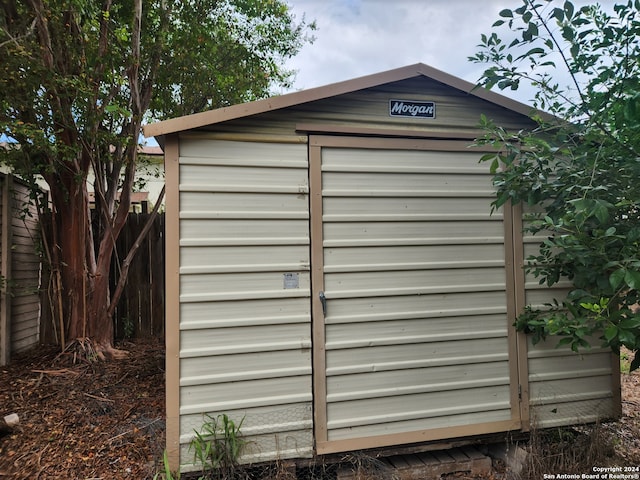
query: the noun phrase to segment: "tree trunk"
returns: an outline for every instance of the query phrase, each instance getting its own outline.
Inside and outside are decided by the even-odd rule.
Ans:
[[[114,327],[112,319],[108,312],[109,302],[109,270],[116,238],[121,228],[105,231],[97,260],[94,248],[93,235],[86,182],[78,181],[76,176],[57,178],[65,188],[52,189],[53,203],[56,207],[54,225],[58,230],[59,244],[54,246],[58,251],[58,255],[64,288],[63,299],[63,308],[68,340],[90,339],[96,354],[103,359],[119,358],[127,354],[113,348]],[[64,197],[59,191],[66,191]]]
[[[108,263],[105,269],[104,261],[99,260],[95,274],[92,293],[89,302],[89,315],[87,320],[89,335],[94,342],[96,350],[107,353],[111,350],[113,341],[114,331],[112,318],[107,313],[109,302],[109,278]],[[109,263],[111,259],[111,255],[108,256]]]
[[[109,270],[115,246],[115,238],[111,241],[104,239],[100,243],[100,250],[97,259],[92,292],[89,301],[89,308],[88,329],[96,351],[101,358],[105,357],[110,358],[119,358],[126,356],[126,352],[113,348],[114,329],[112,316],[109,312],[110,299],[109,276]],[[113,231],[106,231],[103,235],[111,237]],[[121,229],[117,229],[118,234]]]
[[[87,301],[92,288],[91,281],[93,272],[89,272],[85,258],[92,253],[87,251],[87,235],[89,224],[87,209],[87,198],[86,185],[69,175],[70,178],[59,177],[60,184],[51,189],[55,208],[54,217],[55,226],[59,233],[58,238],[60,242],[52,247],[58,249],[58,257],[62,280],[65,289],[63,293],[63,308],[68,339],[82,338],[90,336],[91,332],[87,331]]]

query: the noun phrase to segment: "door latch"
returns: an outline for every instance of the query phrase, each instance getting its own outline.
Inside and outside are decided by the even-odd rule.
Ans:
[[[320,291],[319,294],[319,299],[322,306],[323,315],[326,316],[326,310],[327,302],[326,297],[323,291]]]

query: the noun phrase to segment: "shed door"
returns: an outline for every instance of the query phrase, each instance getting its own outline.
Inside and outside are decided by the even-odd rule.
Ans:
[[[478,164],[479,153],[466,148],[467,143],[365,138],[311,136],[310,141],[314,356],[314,394],[316,450],[319,454],[520,429],[515,348],[511,336],[513,296],[506,287],[513,284],[513,273],[506,259],[512,257],[510,234],[501,211],[490,216],[492,189],[486,166]]]

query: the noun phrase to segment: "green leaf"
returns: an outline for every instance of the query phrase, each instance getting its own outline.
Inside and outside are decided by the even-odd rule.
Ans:
[[[594,207],[593,212],[598,220],[602,223],[606,223],[608,221],[609,217],[609,211],[606,205],[602,202],[597,202],[595,206]]]
[[[564,6],[564,12],[566,16],[567,20],[571,20],[573,16],[575,10],[573,4],[569,1],[565,1]]]
[[[534,55],[540,55],[545,53],[545,50],[539,47],[538,47],[530,49],[523,57],[525,57],[524,58],[533,56]]]
[[[639,317],[635,317],[625,318],[621,320],[619,324],[620,328],[625,328],[623,329],[630,330],[640,328],[640,315]]]
[[[532,41],[534,37],[537,37],[539,33],[539,29],[535,23],[529,23],[528,26],[527,30],[524,31],[522,35],[523,40],[530,42]]]
[[[618,333],[618,328],[617,326],[613,324],[609,324],[607,328],[605,329],[604,334],[606,341],[610,343],[611,341],[617,337]]]
[[[499,168],[499,161],[497,157],[494,157],[494,158],[490,166],[490,172],[491,174],[495,174]]]
[[[513,18],[513,14],[512,10],[508,9],[504,9],[499,12],[499,16],[506,18]]]
[[[626,275],[626,271],[623,267],[611,273],[609,277],[609,283],[614,290],[617,290],[621,285],[624,280]]]
[[[556,348],[559,348],[563,346],[569,345],[573,343],[573,339],[570,337],[562,337],[558,342],[556,346]]]
[[[628,346],[630,345],[634,345],[635,343],[635,335],[631,332],[630,331],[619,328],[618,331],[618,337],[621,343]]]
[[[627,270],[624,277],[625,282],[631,289],[636,290],[640,289],[640,272],[631,270]]]
[[[553,15],[552,15],[558,22],[562,22],[564,19],[564,10],[560,8],[554,8]]]
[[[479,163],[485,162],[490,160],[494,160],[496,158],[497,154],[492,152],[491,153],[487,153],[481,156],[479,160]]]
[[[564,38],[569,41],[573,40],[575,36],[575,32],[571,27],[565,26],[562,29],[562,33]]]

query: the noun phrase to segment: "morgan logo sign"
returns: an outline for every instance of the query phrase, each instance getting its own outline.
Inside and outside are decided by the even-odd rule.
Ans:
[[[416,101],[404,100],[390,100],[389,105],[390,116],[403,117],[434,118],[435,118],[435,102]]]

